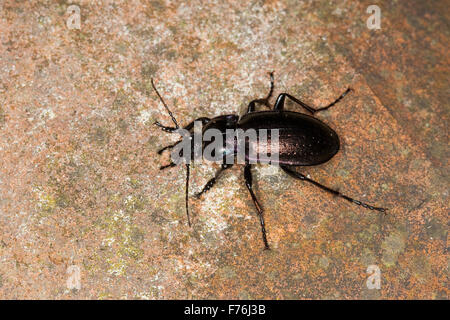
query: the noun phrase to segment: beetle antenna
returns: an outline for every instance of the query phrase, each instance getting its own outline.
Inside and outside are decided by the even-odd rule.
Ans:
[[[189,227],[191,227],[191,225],[189,213],[188,202],[189,186],[190,168],[190,164],[186,164],[186,182],[185,193],[186,211],[188,223]]]
[[[156,88],[154,84],[153,78],[151,78],[151,83],[153,88],[157,94],[161,102],[162,102],[168,113],[175,125],[176,129],[179,129],[179,126],[175,118],[167,105],[160,94]]]

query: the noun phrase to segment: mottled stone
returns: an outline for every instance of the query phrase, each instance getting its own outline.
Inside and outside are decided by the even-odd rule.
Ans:
[[[381,30],[368,30],[366,2],[271,0],[209,2],[197,0],[188,2],[152,1],[77,1],[81,11],[81,29],[68,29],[67,1],[34,1],[2,1],[0,13],[0,297],[6,299],[366,299],[448,299],[448,165],[449,79],[448,30],[449,13],[446,1],[377,1],[382,13]],[[351,204],[310,185],[293,179],[273,167],[257,166],[253,169],[255,189],[265,211],[266,224],[271,251],[264,251],[256,212],[243,181],[242,166],[236,166],[226,172],[214,188],[198,200],[190,196],[192,228],[187,226],[184,204],[185,168],[158,169],[170,159],[168,153],[158,157],[156,150],[179,139],[153,126],[154,120],[169,125],[172,121],[150,85],[152,78],[181,125],[201,116],[242,113],[251,99],[263,97],[269,92],[269,71],[275,71],[275,96],[286,91],[314,106],[326,106],[349,87],[355,90],[332,108],[316,115],[339,133],[342,149],[329,163],[298,169],[315,180],[365,202],[390,208],[386,216]],[[191,193],[198,192],[218,166],[198,165],[192,168]],[[369,265],[380,267],[381,289],[367,287]],[[288,101],[286,109],[301,111],[297,105]]]

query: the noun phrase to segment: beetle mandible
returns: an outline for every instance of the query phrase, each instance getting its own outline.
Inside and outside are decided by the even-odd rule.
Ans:
[[[279,129],[278,164],[283,171],[294,178],[308,182],[325,191],[360,206],[368,209],[386,213],[387,209],[370,205],[354,199],[317,182],[292,168],[298,166],[313,166],[327,162],[339,151],[340,143],[337,133],[326,124],[313,116],[318,112],[329,109],[345,97],[353,89],[349,88],[334,101],[325,107],[313,108],[295,97],[287,93],[279,94],[272,109],[269,101],[274,91],[274,81],[273,72],[270,72],[270,91],[265,98],[252,100],[248,105],[246,113],[240,117],[235,114],[222,115],[213,118],[203,117],[194,120],[183,128],[190,131],[192,140],[194,133],[194,121],[200,121],[204,126],[202,133],[209,129],[217,129],[225,134],[226,129],[268,129]],[[250,160],[246,154],[246,161],[244,167],[244,175],[245,183],[256,209],[260,223],[263,241],[265,249],[270,249],[267,239],[263,210],[253,190],[252,176]],[[152,86],[176,127],[165,126],[157,121],[154,123],[164,131],[174,133],[180,128],[174,116],[156,88],[151,78]],[[221,167],[196,196],[198,198],[204,193],[211,189],[224,171],[234,166],[223,162]],[[285,110],[284,106],[286,97],[307,110],[311,115]],[[191,226],[188,203],[190,164],[186,161],[186,178],[185,201],[188,225]],[[158,154],[162,154],[166,150],[174,148],[180,141],[158,150]],[[268,107],[271,111],[255,111],[257,103]],[[178,165],[172,161],[167,165],[159,167],[161,170]],[[236,152],[235,145],[225,152],[227,154]]]

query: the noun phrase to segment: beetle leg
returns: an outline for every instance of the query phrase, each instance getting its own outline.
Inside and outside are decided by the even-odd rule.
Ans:
[[[190,131],[194,126],[195,121],[201,121],[203,126],[204,125],[210,121],[210,118],[205,117],[201,117],[194,120],[183,128]],[[171,149],[183,140],[180,140],[175,143],[164,147],[157,151],[159,152],[156,153],[161,154],[166,150],[169,149]],[[165,131],[173,132],[177,129],[173,127],[166,127],[162,125],[158,122],[155,122],[155,126],[156,125],[160,127]]]
[[[188,222],[188,226],[191,227],[191,224],[189,212],[188,198],[189,194],[189,187],[190,169],[190,165],[188,164],[186,164],[186,176],[185,195],[185,205],[187,218]]]
[[[301,106],[306,110],[312,114],[325,110],[333,106],[346,96],[353,89],[349,88],[341,95],[335,101],[324,107],[319,108],[315,108],[311,107],[305,103],[291,95],[287,93],[281,93],[278,97],[274,106],[274,110],[283,110],[284,108],[285,98],[287,97]]]
[[[209,190],[214,186],[218,179],[221,175],[223,171],[232,167],[234,165],[232,164],[222,164],[221,168],[216,172],[215,177],[211,178],[206,184],[203,188],[201,192],[197,193],[195,196],[196,198],[200,198],[201,195]]]
[[[247,110],[246,114],[247,113],[250,113],[255,111],[256,106],[256,102],[258,102],[258,100],[252,100],[249,104]]]
[[[175,132],[178,128],[174,127],[165,126],[160,123],[157,121],[155,121],[154,124],[159,127],[164,131],[171,133]]]
[[[203,125],[209,122],[212,119],[205,117],[201,117],[194,120],[188,124],[184,127],[183,128],[187,130],[191,130],[193,128],[196,121],[201,121]],[[162,125],[162,124],[157,121],[156,120],[154,124],[161,128],[164,131],[172,133],[178,129],[179,128],[174,127],[170,127]]]
[[[385,213],[386,214],[387,209],[379,207],[375,207],[362,202],[358,200],[353,199],[347,196],[342,194],[338,191],[334,190],[315,181],[296,171],[289,168],[289,167],[283,165],[279,165],[286,173],[292,177],[305,181],[309,182],[322,189],[332,194],[340,197],[352,203],[362,206],[367,209],[374,210]]]
[[[270,249],[267,239],[266,235],[265,224],[263,213],[263,210],[258,201],[253,191],[252,186],[252,181],[251,166],[250,164],[246,164],[244,168],[244,175],[246,186],[249,191],[258,214],[260,222],[263,240],[265,247],[266,250]]]
[[[160,170],[164,170],[164,169],[173,167],[177,165],[178,164],[176,164],[173,162],[172,162],[167,165],[162,166],[161,165]]]
[[[194,128],[194,123],[197,121],[199,121],[204,125],[210,121],[212,119],[205,117],[201,117],[194,120],[185,126],[184,129],[189,130],[189,131]]]
[[[271,72],[269,73],[270,77],[270,84],[271,84],[269,93],[266,98],[252,100],[249,104],[247,109],[247,113],[253,112],[255,111],[256,103],[260,103],[265,105],[266,106],[270,109],[271,109],[271,104],[270,106],[269,100],[273,93],[274,87],[274,81],[273,72]]]
[[[158,154],[162,154],[165,150],[174,148],[177,144],[181,142],[183,140],[180,140],[175,143],[164,147],[157,151]]]
[[[335,101],[324,107],[323,107],[316,109],[315,108],[315,112],[317,112],[325,110],[333,106],[345,97],[348,93],[352,91],[354,89],[348,88],[347,89],[347,90],[338,97]]]

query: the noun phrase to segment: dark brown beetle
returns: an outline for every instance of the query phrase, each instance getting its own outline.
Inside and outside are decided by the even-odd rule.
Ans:
[[[332,107],[351,91],[350,87],[335,101],[324,107],[315,109],[287,93],[280,93],[272,110],[269,99],[272,95],[274,86],[273,73],[270,73],[271,85],[268,97],[251,101],[248,106],[247,111],[242,117],[234,114],[224,115],[213,118],[200,117],[183,128],[193,133],[194,121],[201,121],[204,125],[203,132],[209,129],[217,129],[224,133],[226,129],[254,129],[258,132],[258,129],[278,129],[279,135],[278,162],[273,164],[279,165],[283,171],[294,178],[309,182],[318,187],[334,195],[365,208],[385,213],[387,209],[372,206],[344,195],[339,192],[321,184],[296,171],[291,167],[300,166],[311,166],[320,164],[329,161],[339,150],[340,144],[338,136],[334,130],[318,119],[310,115],[284,110],[285,99],[289,98],[313,115],[318,112]],[[252,187],[251,160],[246,153],[246,163],[244,167],[244,176],[246,185],[256,208],[260,222],[265,249],[270,249],[267,241],[263,211],[255,195]],[[154,85],[152,79],[152,86],[174,122],[175,127],[162,126],[158,121],[154,123],[166,132],[174,132],[180,128],[176,120]],[[197,197],[212,188],[223,171],[234,166],[224,162],[213,178],[208,181]],[[188,206],[189,170],[190,166],[187,161],[186,166],[187,171],[186,186],[186,210],[189,226],[190,222]],[[257,103],[267,106],[271,111],[254,111]],[[223,153],[235,155],[236,145],[228,144],[228,149]],[[158,150],[159,154],[168,149],[174,148],[181,141]],[[174,162],[159,168],[163,169],[176,166]]]

